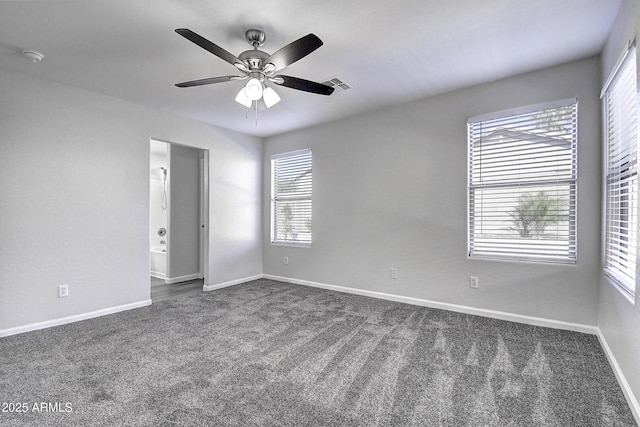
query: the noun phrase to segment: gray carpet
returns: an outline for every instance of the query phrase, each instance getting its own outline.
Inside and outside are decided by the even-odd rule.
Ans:
[[[164,301],[145,308],[0,339],[0,402],[14,403],[10,412],[0,412],[0,425],[97,425],[308,426],[369,425],[520,426],[629,426],[636,425],[596,336],[513,323],[265,280],[258,280],[230,288]],[[14,412],[19,406],[27,412]]]

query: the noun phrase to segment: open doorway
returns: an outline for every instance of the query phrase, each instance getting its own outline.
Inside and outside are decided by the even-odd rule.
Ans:
[[[151,139],[150,144],[150,190],[149,194],[150,218],[149,225],[151,298],[153,302],[183,294],[203,290],[208,272],[208,189],[208,150]]]

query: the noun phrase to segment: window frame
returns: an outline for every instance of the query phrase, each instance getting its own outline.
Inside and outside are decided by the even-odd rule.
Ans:
[[[638,170],[637,159],[639,154],[640,122],[639,116],[637,63],[635,42],[631,42],[614,67],[601,92],[603,127],[603,219],[603,272],[623,295],[633,303],[637,294],[638,244],[639,221],[638,208]],[[611,120],[610,98],[618,83],[626,78],[631,78],[632,82],[624,82],[632,87],[621,87],[620,90],[631,90],[632,93],[617,93],[615,97],[626,96],[635,101],[635,121],[631,135],[625,132],[615,132],[618,139],[628,137],[622,141],[611,142],[613,122],[619,125],[627,117],[628,109]],[[630,216],[632,224],[626,227],[626,242],[633,238],[635,245],[629,250],[628,256],[623,256],[624,239],[611,236],[622,232],[613,233],[612,229],[624,230],[621,224],[629,222]],[[631,149],[617,161],[613,161],[610,155],[616,156],[626,151],[626,146]],[[613,208],[619,212],[617,221],[611,218]],[[635,206],[629,206],[631,200],[635,201]],[[617,104],[616,109],[622,108],[622,104]],[[631,199],[629,194],[635,195],[635,199]],[[615,194],[619,195],[617,204]],[[632,110],[630,117],[634,115]]]
[[[577,142],[578,124],[578,98],[568,98],[489,113],[469,118],[467,122],[468,129],[467,180],[467,255],[468,259],[528,262],[547,264],[574,265],[577,263],[577,198],[578,193],[577,166],[578,146]],[[474,144],[482,143],[482,131],[477,131],[477,126],[497,126],[498,122],[515,123],[519,117],[533,116],[546,110],[559,109],[571,106],[571,123],[569,144],[571,148],[570,157],[571,164],[570,177],[543,180],[529,179],[514,179],[492,184],[474,182],[474,162],[482,158],[482,154],[474,160]],[[536,253],[536,243],[524,246],[527,250],[522,249],[516,241],[524,239],[497,238],[489,243],[483,241],[492,240],[480,236],[475,229],[475,221],[486,217],[486,215],[477,215],[475,210],[478,190],[492,190],[497,192],[502,187],[506,196],[519,199],[532,191],[525,192],[527,187],[532,189],[555,185],[556,191],[562,186],[566,186],[567,203],[566,244],[562,243],[566,248],[562,252],[545,256]],[[518,143],[530,142],[530,140],[513,138],[513,150],[499,159],[505,159],[516,156]],[[503,168],[515,167],[517,163],[507,163]],[[514,126],[514,132],[525,132],[518,127]],[[534,119],[528,118],[526,122],[533,125]],[[509,212],[502,212],[500,215],[506,218]],[[486,207],[498,208],[498,204]],[[555,242],[564,242],[565,240],[556,239]],[[495,249],[489,249],[490,245],[495,245]]]
[[[313,162],[313,154],[311,148],[304,149],[274,154],[271,157],[271,197],[270,204],[271,208],[270,215],[270,243],[273,245],[303,247],[311,247],[313,239],[312,226],[313,225],[305,226],[308,230],[308,239],[301,240],[297,240],[298,231],[293,239],[287,239],[285,233],[285,238],[278,237],[278,204],[285,201],[292,202],[309,202],[308,209],[304,208],[303,212],[308,212],[308,217],[312,224],[313,204],[312,200]],[[310,165],[309,172],[309,182],[304,185],[308,187],[307,191],[302,191],[299,196],[292,195],[285,197],[278,196],[277,187],[279,181],[277,177],[277,165],[280,160],[299,162],[303,162],[308,161]],[[294,167],[289,170],[294,172],[298,169]],[[300,226],[299,219],[296,220]]]

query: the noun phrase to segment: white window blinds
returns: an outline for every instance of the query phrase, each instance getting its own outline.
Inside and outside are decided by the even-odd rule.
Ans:
[[[277,243],[305,245],[310,245],[312,240],[311,226],[312,212],[312,153],[309,149],[275,155],[271,159],[272,166],[271,231],[271,243]]]
[[[630,295],[635,295],[637,249],[638,237],[638,174],[637,158],[638,136],[638,109],[635,47],[632,46],[604,93],[606,156],[606,180],[605,273],[610,277]]]
[[[564,263],[576,263],[576,202],[577,100],[570,99],[472,118],[468,122],[469,151],[468,188],[468,208],[469,256],[491,258]]]

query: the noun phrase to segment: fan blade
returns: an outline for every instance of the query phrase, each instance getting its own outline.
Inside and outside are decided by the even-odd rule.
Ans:
[[[278,75],[269,79],[274,83],[283,86],[307,92],[324,95],[331,95],[335,89],[329,86],[300,78],[283,75]]]
[[[188,87],[205,85],[217,83],[226,82],[232,80],[241,80],[247,77],[244,76],[222,76],[218,77],[215,77],[196,80],[175,84],[175,86],[181,88]]]
[[[273,63],[276,71],[282,69],[291,64],[308,55],[323,45],[323,43],[315,34],[309,34],[301,38],[280,49],[264,61],[265,64]]]
[[[185,28],[175,29],[176,32],[194,43],[225,61],[237,67],[240,64],[244,65],[241,60],[234,55],[217,45],[192,31]]]

